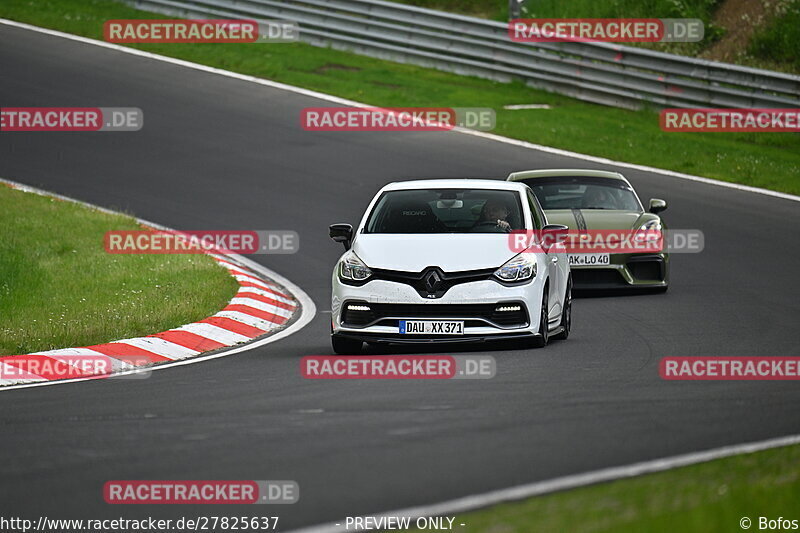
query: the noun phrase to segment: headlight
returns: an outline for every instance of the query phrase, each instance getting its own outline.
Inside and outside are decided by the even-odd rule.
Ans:
[[[526,280],[536,276],[537,272],[537,266],[535,260],[528,255],[520,254],[509,261],[494,272],[494,276],[503,281],[510,282]]]
[[[342,258],[339,264],[339,275],[342,280],[363,281],[369,278],[372,274],[371,270],[351,251]]]
[[[660,220],[656,219],[647,222],[640,226],[635,237],[636,240],[658,240],[661,236],[662,225]]]
[[[653,230],[659,231],[663,228],[660,220],[656,219],[657,220],[651,220],[642,225],[639,229],[640,231]]]

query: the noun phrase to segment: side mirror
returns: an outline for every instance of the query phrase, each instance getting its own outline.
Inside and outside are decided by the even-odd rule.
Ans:
[[[649,212],[655,214],[663,211],[667,209],[667,201],[660,199],[654,198],[649,200]]]
[[[336,242],[339,242],[343,244],[346,250],[349,250],[351,246],[353,234],[353,229],[352,225],[344,223],[337,223],[339,224],[334,224],[329,227],[329,237]]]

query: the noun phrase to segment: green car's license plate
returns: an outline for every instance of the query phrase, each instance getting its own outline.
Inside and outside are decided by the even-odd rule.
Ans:
[[[589,266],[610,265],[610,254],[569,254],[569,262],[570,266]]]

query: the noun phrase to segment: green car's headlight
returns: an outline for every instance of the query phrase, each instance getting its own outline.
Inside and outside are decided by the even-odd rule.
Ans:
[[[638,229],[641,231],[647,231],[652,230],[659,231],[663,228],[660,220],[650,220],[644,224]]]
[[[638,230],[634,238],[638,241],[651,240],[659,240],[661,237],[662,225],[660,220],[656,219],[655,220],[651,220],[641,225]]]
[[[494,276],[503,281],[508,282],[523,281],[535,277],[537,273],[537,265],[535,261],[530,255],[524,254],[520,254],[510,260],[494,272]]]

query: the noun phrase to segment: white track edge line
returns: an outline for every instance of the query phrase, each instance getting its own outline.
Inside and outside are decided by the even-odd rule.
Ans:
[[[800,444],[800,435],[792,435],[760,441],[717,448],[635,463],[623,466],[613,467],[536,482],[464,497],[434,504],[409,508],[372,515],[376,518],[387,517],[409,517],[413,519],[421,517],[438,516],[450,516],[499,504],[566,490],[648,474],[657,473],[676,468],[703,463],[718,459],[792,445]],[[343,520],[333,522],[291,530],[286,533],[337,533],[347,531],[366,531],[367,529],[354,528],[346,529]]]
[[[283,276],[260,264],[248,258],[235,254],[231,254],[227,256],[270,279],[274,281],[290,292],[300,304],[300,316],[286,328],[274,333],[267,333],[265,338],[238,346],[235,346],[213,354],[197,356],[162,364],[115,373],[107,378],[90,377],[29,383],[16,385],[0,386],[0,392],[8,390],[55,385],[100,379],[113,379],[123,376],[165,369],[223,357],[249,350],[274,342],[297,332],[309,323],[316,314],[316,307],[312,299],[298,286]],[[78,204],[102,212],[116,215],[131,216],[66,196],[50,192],[0,177],[0,183],[8,184],[15,188],[23,191],[54,198]],[[139,223],[163,230],[169,230],[169,228],[132,216]]]
[[[250,82],[330,102],[353,107],[377,107],[362,103],[286,84],[174,58],[62,32],[1,18],[0,23],[6,25],[106,48],[138,56],[165,62],[184,67]],[[792,201],[800,202],[800,196],[766,189],[708,178],[649,166],[623,162],[601,157],[578,153],[501,136],[494,134],[457,127],[450,130],[457,132],[520,147],[591,162],[610,165],[664,175],[670,177],[733,189]]]

